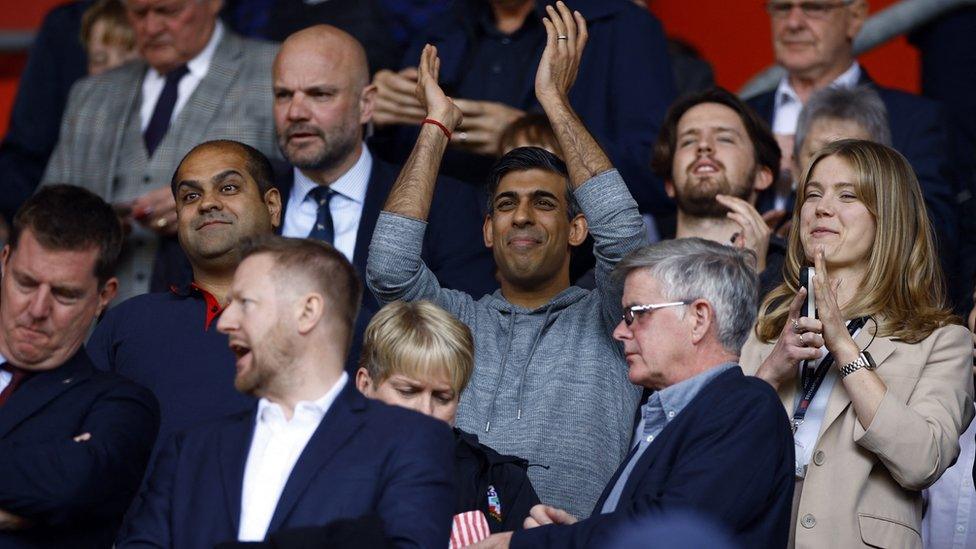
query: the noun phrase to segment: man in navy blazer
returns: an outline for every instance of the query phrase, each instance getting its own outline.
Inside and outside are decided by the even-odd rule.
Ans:
[[[93,194],[77,187],[51,185],[28,200],[14,218],[12,237],[2,252],[3,275],[0,284],[0,514],[0,547],[110,547],[123,515],[139,485],[158,428],[159,410],[151,392],[114,374],[96,372],[82,345],[92,323],[116,293],[117,281],[112,274],[121,249],[122,231],[113,208]]]
[[[878,92],[887,109],[893,147],[907,158],[918,176],[931,220],[938,234],[941,252],[948,253],[954,249],[958,236],[956,194],[967,187],[961,178],[972,175],[960,173],[949,157],[949,140],[940,106],[929,99],[877,85],[854,58],[853,42],[867,17],[867,0],[855,0],[822,5],[828,7],[817,9],[798,7],[797,3],[777,0],[768,3],[776,62],[788,72],[776,89],[751,98],[747,102],[769,122],[783,147],[783,154],[788,166],[792,153],[792,139],[801,107],[813,92],[829,85],[847,87],[866,84]],[[773,192],[767,192],[760,200],[760,212],[773,208]]]
[[[642,407],[631,450],[606,487],[589,518],[579,521],[565,511],[544,505],[534,506],[522,532],[493,535],[483,544],[487,547],[590,547],[606,541],[619,530],[645,518],[681,510],[697,511],[728,530],[738,547],[783,547],[787,544],[794,479],[794,446],[787,417],[776,393],[759,380],[744,375],[736,360],[751,330],[757,309],[757,279],[754,253],[698,238],[668,240],[633,251],[618,265],[616,273],[626,281],[622,300],[624,314],[613,335],[623,343],[631,381],[654,391]]]
[[[377,87],[370,84],[366,55],[361,44],[348,33],[329,25],[318,25],[293,34],[283,43],[273,66],[274,115],[279,147],[292,167],[279,181],[284,210],[281,234],[290,237],[311,237],[334,244],[364,276],[368,249],[378,217],[400,169],[374,157],[364,143],[364,126],[372,119]],[[492,255],[481,243],[481,195],[470,186],[452,180],[440,185],[431,210],[430,227],[425,244],[425,258],[443,285],[479,297],[497,289]],[[380,306],[369,291],[364,296],[346,369],[353,374],[357,366],[362,332]]]
[[[160,454],[151,476],[120,537],[119,547],[152,547],[207,548],[228,541],[262,541],[280,530],[326,525],[333,521],[371,515],[380,517],[386,536],[398,547],[443,547],[448,541],[454,504],[452,436],[446,425],[416,413],[365,399],[342,369],[363,288],[351,264],[331,246],[315,240],[265,236],[246,245],[230,291],[230,302],[218,321],[218,329],[229,335],[229,347],[237,355],[235,388],[260,399],[255,409],[195,428],[177,436]]]

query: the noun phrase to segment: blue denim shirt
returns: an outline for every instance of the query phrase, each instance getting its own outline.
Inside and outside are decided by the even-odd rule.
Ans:
[[[737,366],[735,362],[726,362],[690,378],[661,390],[653,392],[641,408],[642,418],[635,431],[633,446],[625,467],[604,503],[600,513],[607,514],[615,511],[624,488],[634,467],[645,451],[658,436],[667,424],[675,418],[697,395],[704,387],[716,377],[730,368]]]

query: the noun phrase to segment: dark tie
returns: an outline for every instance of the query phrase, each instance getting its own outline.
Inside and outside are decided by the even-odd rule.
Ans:
[[[0,369],[8,372],[12,374],[12,378],[8,384],[0,393],[0,407],[2,407],[13,393],[29,376],[31,372],[22,369],[5,362],[0,365]]]
[[[165,84],[155,106],[150,120],[144,133],[144,141],[148,155],[151,158],[155,150],[166,134],[178,96],[178,86],[180,81],[189,71],[186,65],[182,65],[165,75]]]
[[[307,238],[324,241],[334,245],[334,226],[330,208],[331,199],[337,194],[328,187],[319,186],[309,192],[309,196],[315,200],[318,206],[316,221]]]

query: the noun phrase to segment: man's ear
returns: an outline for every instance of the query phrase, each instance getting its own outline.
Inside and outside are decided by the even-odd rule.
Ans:
[[[370,398],[374,389],[372,380],[368,372],[364,367],[359,367],[356,373],[355,383],[358,390],[364,395]]]
[[[485,218],[483,225],[483,236],[484,244],[487,248],[491,249],[493,246],[493,241],[494,237],[493,233],[492,218],[489,213]]]
[[[669,198],[674,199],[675,195],[675,189],[673,181],[667,179],[664,183],[666,193]]]
[[[297,322],[299,333],[305,335],[312,331],[319,323],[324,313],[325,307],[325,301],[323,296],[318,293],[310,293],[299,299],[299,309],[297,313]]]
[[[116,277],[112,277],[104,283],[99,291],[98,302],[98,306],[95,315],[97,319],[116,295],[118,290],[118,280]],[[4,254],[4,264],[6,264],[6,254]],[[5,246],[4,252],[6,252],[6,248]]]
[[[772,171],[768,167],[762,166],[756,170],[753,182],[753,191],[757,193],[761,192],[770,187],[770,185],[774,182],[775,178]]]
[[[714,316],[714,310],[710,303],[699,298],[688,305],[690,319],[693,323],[691,335],[693,343],[697,344],[704,339],[712,327]]]
[[[272,227],[277,228],[281,225],[282,205],[280,191],[276,188],[272,187],[264,194],[264,202],[268,210],[271,220]]]
[[[375,106],[375,101],[378,91],[376,84],[368,84],[362,91],[359,98],[360,116],[360,124],[365,124],[371,121]]]
[[[7,243],[0,252],[0,277],[5,273],[7,264],[11,254],[11,246]]]
[[[848,13],[846,35],[852,43],[861,30],[868,17],[868,5],[866,0],[855,0],[851,5],[847,7]]]
[[[588,224],[584,214],[577,214],[570,222],[568,243],[573,247],[581,245],[585,240],[588,234]]]

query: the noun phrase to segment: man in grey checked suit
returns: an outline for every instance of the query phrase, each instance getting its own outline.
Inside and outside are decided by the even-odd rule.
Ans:
[[[278,46],[242,38],[224,27],[216,18],[223,0],[128,0],[124,1],[142,59],[106,73],[81,80],[72,88],[56,147],[41,184],[70,183],[90,189],[114,205],[131,228],[119,269],[119,300],[148,291],[154,261],[160,248],[178,247],[175,238],[175,204],[168,183],[180,159],[196,144],[213,139],[229,139],[247,143],[270,157],[281,157],[276,145],[272,111],[271,66]]]

